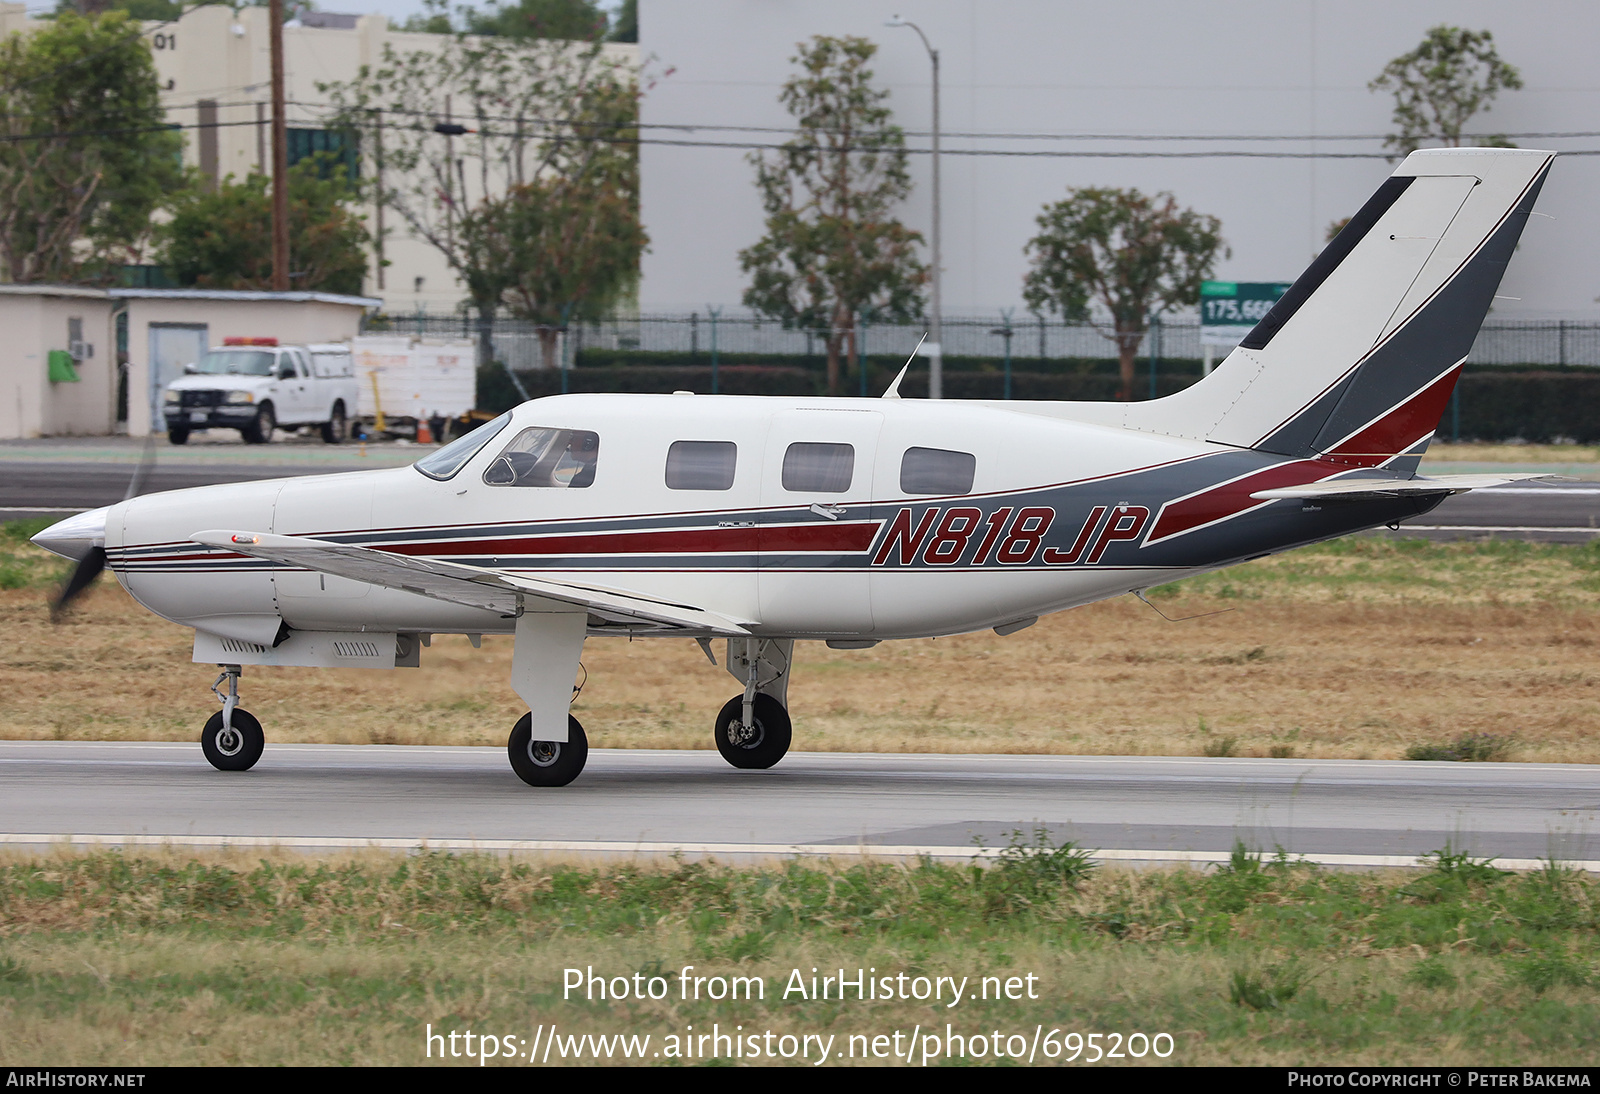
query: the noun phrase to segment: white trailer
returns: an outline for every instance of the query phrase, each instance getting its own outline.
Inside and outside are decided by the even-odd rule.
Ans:
[[[476,347],[472,342],[417,339],[406,336],[370,335],[356,338],[352,345],[356,375],[360,383],[360,417],[375,423],[381,415],[386,425],[395,421],[414,422],[440,416],[455,419],[471,411],[476,405]]]

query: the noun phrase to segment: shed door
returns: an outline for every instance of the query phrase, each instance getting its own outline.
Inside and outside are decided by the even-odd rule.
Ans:
[[[150,393],[151,427],[155,432],[163,429],[163,410],[164,388],[172,381],[184,375],[185,366],[199,361],[208,348],[208,327],[204,324],[152,324],[149,329]]]

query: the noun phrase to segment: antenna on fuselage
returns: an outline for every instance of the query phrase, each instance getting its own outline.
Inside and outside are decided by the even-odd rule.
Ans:
[[[906,375],[910,365],[915,359],[928,335],[925,331],[906,363],[883,395],[883,399],[900,399],[899,386]]]

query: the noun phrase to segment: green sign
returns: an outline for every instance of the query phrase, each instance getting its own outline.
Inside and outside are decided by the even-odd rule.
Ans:
[[[1243,338],[1265,315],[1291,285],[1283,282],[1257,283],[1222,281],[1204,281],[1201,288],[1200,317],[1202,344],[1236,346]]]

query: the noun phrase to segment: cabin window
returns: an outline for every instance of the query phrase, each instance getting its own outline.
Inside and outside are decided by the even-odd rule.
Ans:
[[[531,427],[522,431],[489,465],[482,478],[488,485],[554,488],[584,488],[593,484],[597,463],[599,443],[597,434],[589,431],[538,427]]]
[[[975,475],[975,456],[967,453],[929,448],[912,447],[903,454],[900,476],[900,490],[905,494],[948,495],[965,494],[971,491]]]
[[[675,490],[731,490],[735,475],[737,451],[735,443],[724,441],[677,441],[670,446],[666,462],[665,475],[666,487]]]
[[[512,415],[508,412],[486,423],[428,455],[414,464],[415,469],[431,478],[443,481],[451,478],[474,456],[508,425]]]
[[[853,474],[854,450],[851,444],[798,442],[789,446],[785,454],[782,470],[782,485],[785,490],[795,492],[843,493],[850,488]]]

